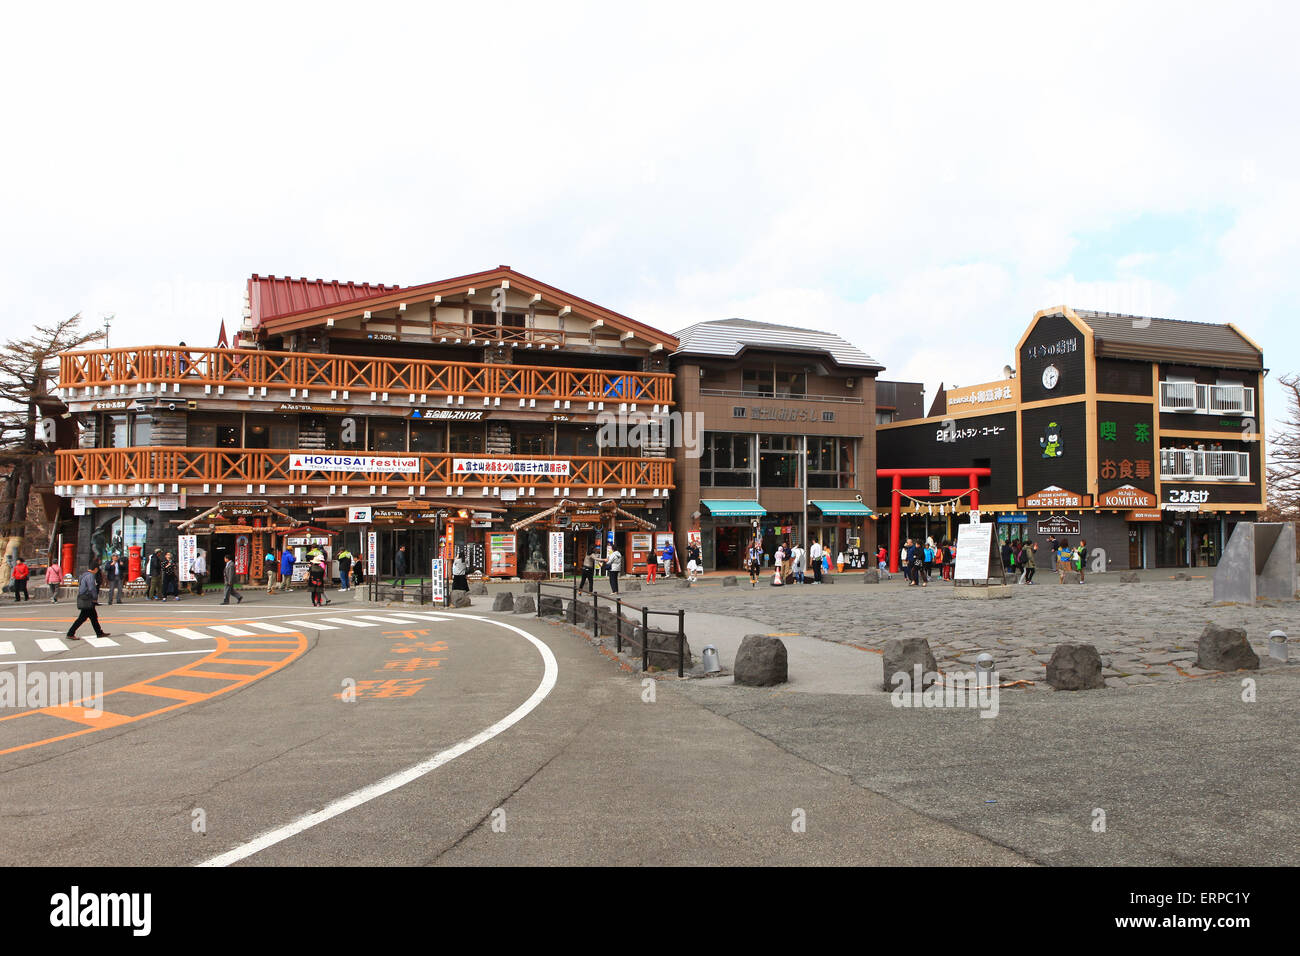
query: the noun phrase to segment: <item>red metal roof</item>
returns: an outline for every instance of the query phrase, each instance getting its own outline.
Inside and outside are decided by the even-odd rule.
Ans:
[[[335,305],[399,290],[401,286],[366,283],[342,282],[335,280],[316,280],[269,276],[263,277],[255,274],[247,281],[252,324],[256,327],[266,321],[288,314]]]

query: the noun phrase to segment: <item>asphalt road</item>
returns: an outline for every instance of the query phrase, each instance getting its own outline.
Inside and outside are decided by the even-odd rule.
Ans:
[[[230,862],[240,865],[607,864],[1022,864],[1026,857],[880,796],[692,700],[685,688],[664,682],[644,684],[568,628],[481,609],[424,616],[418,608],[383,608],[341,602],[315,613],[301,595],[269,597],[249,591],[245,604],[220,608],[213,599],[103,609],[115,646],[53,645],[73,609],[49,604],[0,608],[2,672],[44,673],[88,669],[105,677],[104,717],[11,708],[0,713],[0,864],[167,865]],[[483,739],[510,714],[516,722]]]

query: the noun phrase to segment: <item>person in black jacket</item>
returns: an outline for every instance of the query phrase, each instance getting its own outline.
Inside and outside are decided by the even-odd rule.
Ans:
[[[237,599],[238,603],[242,603],[242,595],[238,594],[235,589],[235,568],[233,560],[228,554],[225,558],[225,565],[223,575],[223,579],[225,586],[224,598],[221,604],[228,605],[230,597],[233,596]]]
[[[325,584],[325,569],[322,557],[317,559],[309,566],[308,579],[312,605],[318,607],[330,602],[323,600]]]
[[[162,590],[163,556],[161,549],[155,549],[148,559],[146,574],[148,579],[147,592],[147,598],[151,600],[163,600]]]
[[[406,548],[404,545],[399,548],[395,558],[395,575],[394,586],[401,587],[405,587],[407,571],[407,565]]]
[[[110,636],[110,633],[103,630],[99,622],[96,609],[98,602],[100,583],[100,558],[92,557],[87,571],[83,573],[80,579],[77,600],[79,615],[66,634],[67,639],[80,640],[76,632],[83,622],[89,620],[97,636],[101,638]]]

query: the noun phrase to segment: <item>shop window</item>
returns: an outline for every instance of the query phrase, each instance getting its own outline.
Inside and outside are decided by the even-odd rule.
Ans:
[[[369,422],[367,448],[372,451],[387,452],[401,452],[406,450],[406,422],[402,420],[372,418]]]
[[[334,417],[327,417],[324,423],[327,449],[360,450],[365,447],[366,419],[359,416],[350,416]]]
[[[560,426],[556,438],[556,453],[560,455],[573,456],[595,456],[597,452],[596,432],[594,426]]]
[[[484,426],[454,426],[451,430],[449,450],[456,453],[482,454],[484,447]]]
[[[761,396],[770,396],[773,388],[772,374],[771,369],[743,369],[742,374],[742,384],[744,393],[748,395]]]
[[[131,441],[134,446],[139,447],[150,445],[152,441],[152,420],[149,415],[132,415],[131,432]]]
[[[215,448],[243,448],[242,423],[242,416],[237,415],[203,414],[190,414],[187,424],[187,443],[192,447]]]
[[[424,453],[440,453],[445,450],[446,442],[446,425],[438,422],[412,421],[409,429],[410,451]]]
[[[753,436],[722,433],[705,433],[701,467],[701,486],[724,487],[752,487],[754,483],[752,442]]]
[[[763,487],[799,487],[799,436],[783,435],[761,435],[759,439],[759,460],[760,482]]]
[[[255,449],[285,449],[296,448],[298,444],[298,421],[295,416],[282,416],[249,418],[246,423],[244,447]]]
[[[788,372],[777,370],[775,374],[775,397],[797,397],[807,395],[807,377],[805,372]]]
[[[554,442],[554,436],[552,430],[548,429],[529,429],[517,431],[515,435],[515,453],[527,456],[541,456],[553,454]]]

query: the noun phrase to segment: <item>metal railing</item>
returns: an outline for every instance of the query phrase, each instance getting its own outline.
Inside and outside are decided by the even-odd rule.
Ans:
[[[1250,481],[1250,459],[1248,453],[1235,451],[1206,451],[1190,449],[1160,449],[1160,475],[1162,480],[1227,480]]]
[[[1160,409],[1164,412],[1184,412],[1189,413],[1251,415],[1255,414],[1255,388],[1235,385],[1209,385],[1190,382],[1176,382],[1160,381]]]
[[[593,640],[599,638],[601,633],[600,612],[600,602],[605,601],[614,604],[616,650],[621,653],[623,649],[623,629],[626,623],[636,626],[634,621],[625,617],[622,610],[629,608],[640,615],[642,633],[641,646],[643,672],[648,670],[650,650],[650,619],[651,615],[676,617],[677,651],[655,649],[652,653],[677,657],[678,678],[684,677],[685,653],[684,610],[668,611],[651,610],[646,606],[623,601],[617,594],[601,594],[595,591],[587,592],[579,590],[579,579],[575,576],[570,583],[538,581],[537,618],[543,617],[543,588],[559,589],[569,594],[570,603],[568,612],[563,611],[563,598],[559,598],[563,614],[575,624],[580,623],[578,610],[581,594],[588,594],[591,600],[591,623]]]

